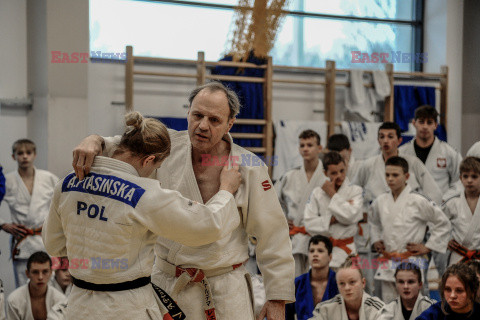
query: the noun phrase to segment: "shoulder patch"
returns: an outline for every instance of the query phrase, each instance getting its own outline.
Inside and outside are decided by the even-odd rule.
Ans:
[[[335,304],[342,304],[342,302],[340,294],[339,294],[334,297],[330,299],[319,303],[318,306],[320,306],[334,303]]]
[[[382,301],[378,299],[373,297],[368,297],[370,298],[365,299],[365,304],[369,306],[371,306],[378,310],[379,310],[385,305]]]

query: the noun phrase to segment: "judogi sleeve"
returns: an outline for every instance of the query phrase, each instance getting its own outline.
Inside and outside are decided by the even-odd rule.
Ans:
[[[428,240],[425,244],[425,246],[434,251],[445,253],[447,249],[447,245],[450,238],[451,224],[447,217],[437,205],[431,201],[421,197],[418,203],[420,212],[422,213],[425,222],[430,223],[430,236]]]
[[[247,176],[243,178],[246,183],[245,196],[248,202],[247,208],[241,208],[248,210],[247,214],[243,216],[246,232],[257,239],[256,255],[259,268],[264,278],[266,297],[267,300],[283,300],[293,302],[295,299],[295,295],[294,278],[295,280],[294,264],[288,226],[277,197],[275,190],[271,187],[272,183],[267,172],[266,167],[258,166],[260,167],[252,167],[245,171]]]
[[[214,242],[226,236],[239,226],[240,222],[240,218],[234,197],[229,191],[221,190],[204,205],[181,196],[180,192],[161,188],[156,180],[157,187],[153,196],[145,199],[139,210],[131,211],[132,218],[137,220],[148,229],[160,236],[180,243],[188,246],[195,247],[200,246]]]
[[[320,213],[321,207],[319,199],[319,193],[322,191],[319,187],[315,188],[310,196],[310,199],[307,203],[305,207],[304,219],[304,223],[306,230],[309,234],[314,235],[322,234],[328,232],[330,224],[331,216],[325,212],[322,214]]]
[[[377,200],[375,200],[369,209],[368,216],[368,223],[370,227],[371,244],[372,243],[373,244],[378,241],[382,240],[382,235],[383,229],[381,224],[379,208],[379,204]]]
[[[60,214],[58,210],[58,203],[62,184],[60,182],[55,188],[49,213],[43,225],[42,233],[42,237],[45,247],[46,251],[52,256],[57,257],[67,256],[66,243],[66,239],[63,227],[61,221]]]
[[[419,185],[422,189],[422,193],[431,199],[437,204],[440,205],[442,202],[442,193],[436,182],[421,161],[417,157],[412,157],[412,161],[413,165],[411,169],[414,173]]]
[[[275,190],[281,206],[283,211],[285,214],[286,217],[288,212],[288,207],[283,195],[283,189],[285,186],[287,179],[285,175],[283,175],[274,185]]]
[[[328,211],[334,216],[339,223],[346,225],[350,225],[362,220],[363,216],[363,197],[362,195],[363,191],[360,187],[355,187],[352,193],[350,193],[348,199],[345,195],[337,193],[332,197],[328,207]]]

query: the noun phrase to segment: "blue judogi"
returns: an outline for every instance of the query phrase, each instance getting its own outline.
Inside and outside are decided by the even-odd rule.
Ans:
[[[310,271],[300,276],[295,279],[295,290],[296,302],[286,305],[285,320],[295,320],[294,315],[297,314],[297,320],[306,320],[312,317],[312,313],[315,307],[312,290],[310,282],[311,278],[311,269]],[[331,299],[339,293],[336,281],[336,274],[333,270],[329,269],[328,280],[327,285],[322,300],[323,301]]]

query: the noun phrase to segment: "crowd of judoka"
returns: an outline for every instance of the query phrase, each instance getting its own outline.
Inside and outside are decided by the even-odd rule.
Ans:
[[[188,131],[167,130],[158,120],[146,119],[137,113],[126,115],[127,128],[122,136],[106,138],[95,135],[85,138],[74,150],[74,172],[61,180],[49,172],[33,167],[36,151],[33,141],[22,139],[13,144],[12,156],[18,163],[18,169],[0,180],[0,192],[10,207],[12,223],[0,220],[1,229],[12,235],[12,257],[17,288],[6,300],[0,292],[0,304],[6,303],[7,319],[82,319],[86,318],[183,319],[409,319],[476,319],[480,311],[478,303],[480,244],[480,141],[471,147],[465,159],[452,147],[434,136],[439,113],[431,106],[419,106],[412,121],[417,133],[413,140],[401,146],[402,138],[398,124],[385,121],[378,130],[379,155],[362,161],[353,158],[348,138],[341,134],[331,135],[324,151],[316,131],[306,130],[299,135],[299,149],[304,165],[288,171],[273,185],[265,166],[239,166],[231,161],[249,152],[235,144],[228,133],[241,107],[237,95],[219,83],[213,82],[193,90],[189,97]],[[439,303],[430,298],[426,273],[433,263],[440,276]],[[203,159],[206,154],[226,162],[205,166]],[[250,252],[254,252],[256,265],[250,272],[245,266]],[[0,319],[5,318],[3,304]]]

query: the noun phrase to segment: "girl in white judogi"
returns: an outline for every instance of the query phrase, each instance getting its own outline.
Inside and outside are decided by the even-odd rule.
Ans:
[[[319,303],[315,308],[313,312],[313,317],[308,320],[347,320],[351,319],[368,320],[374,320],[378,319],[381,310],[385,304],[377,297],[371,296],[364,291],[366,281],[362,273],[361,267],[354,263],[350,257],[340,267],[337,272],[336,277],[338,287],[340,294],[329,300]]]
[[[480,158],[472,157],[467,157],[462,162],[460,166],[460,178],[463,185],[463,189],[460,193],[446,200],[443,205],[443,209],[445,213],[450,219],[452,226],[452,235],[453,239],[449,242],[448,246],[452,253],[450,258],[449,265],[455,264],[461,260],[480,259],[480,205],[479,201],[480,191]]]
[[[409,178],[407,161],[401,157],[392,157],[386,161],[386,177],[391,191],[380,195],[372,204],[368,219],[371,230],[372,243],[377,252],[382,254],[387,263],[379,267],[374,278],[381,281],[382,289],[382,298],[385,302],[389,302],[397,296],[394,275],[395,270],[392,259],[407,260],[419,264],[421,269],[428,268],[425,255],[431,251],[445,253],[450,231],[450,223],[445,215],[436,204],[422,195],[412,191],[411,187],[406,183]],[[424,245],[423,242],[428,224],[430,228],[430,237]]]
[[[47,171],[38,169],[34,166],[34,162],[36,155],[36,145],[30,140],[26,139],[16,140],[12,147],[12,158],[18,162],[18,169],[10,173],[6,174],[6,193],[4,199],[9,206],[12,219],[12,223],[8,223],[0,218],[0,228],[12,235],[11,242],[11,257],[13,262],[16,287],[26,284],[28,279],[25,274],[27,260],[33,253],[45,250],[40,234],[42,229],[43,222],[48,214],[54,187],[58,181],[58,177]]]
[[[70,269],[74,285],[68,299],[67,319],[161,319],[166,308],[160,312],[150,280],[154,258],[153,248],[158,235],[192,246],[201,246],[215,241],[232,232],[240,222],[233,195],[240,183],[241,177],[236,168],[222,171],[220,181],[220,191],[205,205],[184,198],[177,192],[161,188],[158,181],[146,178],[159,167],[170,151],[170,139],[166,127],[155,119],[144,119],[137,111],[126,115],[127,130],[123,136],[113,158],[96,157],[90,175],[80,182],[74,173],[67,176],[55,189],[50,212],[44,226],[42,235],[48,252],[54,256],[68,256],[69,260],[79,262],[80,266]],[[174,304],[172,300],[168,300],[159,287],[155,289],[164,302]],[[182,312],[177,308],[167,310],[173,315]]]
[[[326,176],[331,180],[324,183],[322,187],[315,188],[305,208],[305,226],[308,233],[313,236],[318,234],[329,237],[333,244],[332,259],[329,266],[336,268],[340,266],[345,260],[349,254],[356,254],[356,249],[353,237],[357,234],[357,223],[362,219],[363,213],[363,205],[362,188],[355,185],[350,185],[350,181],[346,177],[346,167],[345,162],[341,155],[337,152],[333,151],[325,155],[323,162]]]
[[[421,313],[432,305],[436,303],[436,301],[422,295],[421,291],[423,284],[421,271],[416,264],[404,262],[397,267],[395,273],[396,286],[399,296],[394,300],[385,306],[381,311],[380,320],[415,320]]]
[[[304,214],[305,206],[314,188],[321,187],[326,180],[323,170],[322,163],[318,157],[322,149],[320,142],[320,137],[314,130],[304,130],[299,137],[299,150],[305,163],[301,166],[288,171],[278,180],[274,186],[286,217],[289,224],[290,234],[292,245],[292,251],[295,261],[295,275],[296,277],[308,271],[308,244],[310,237],[306,232],[304,224]]]

